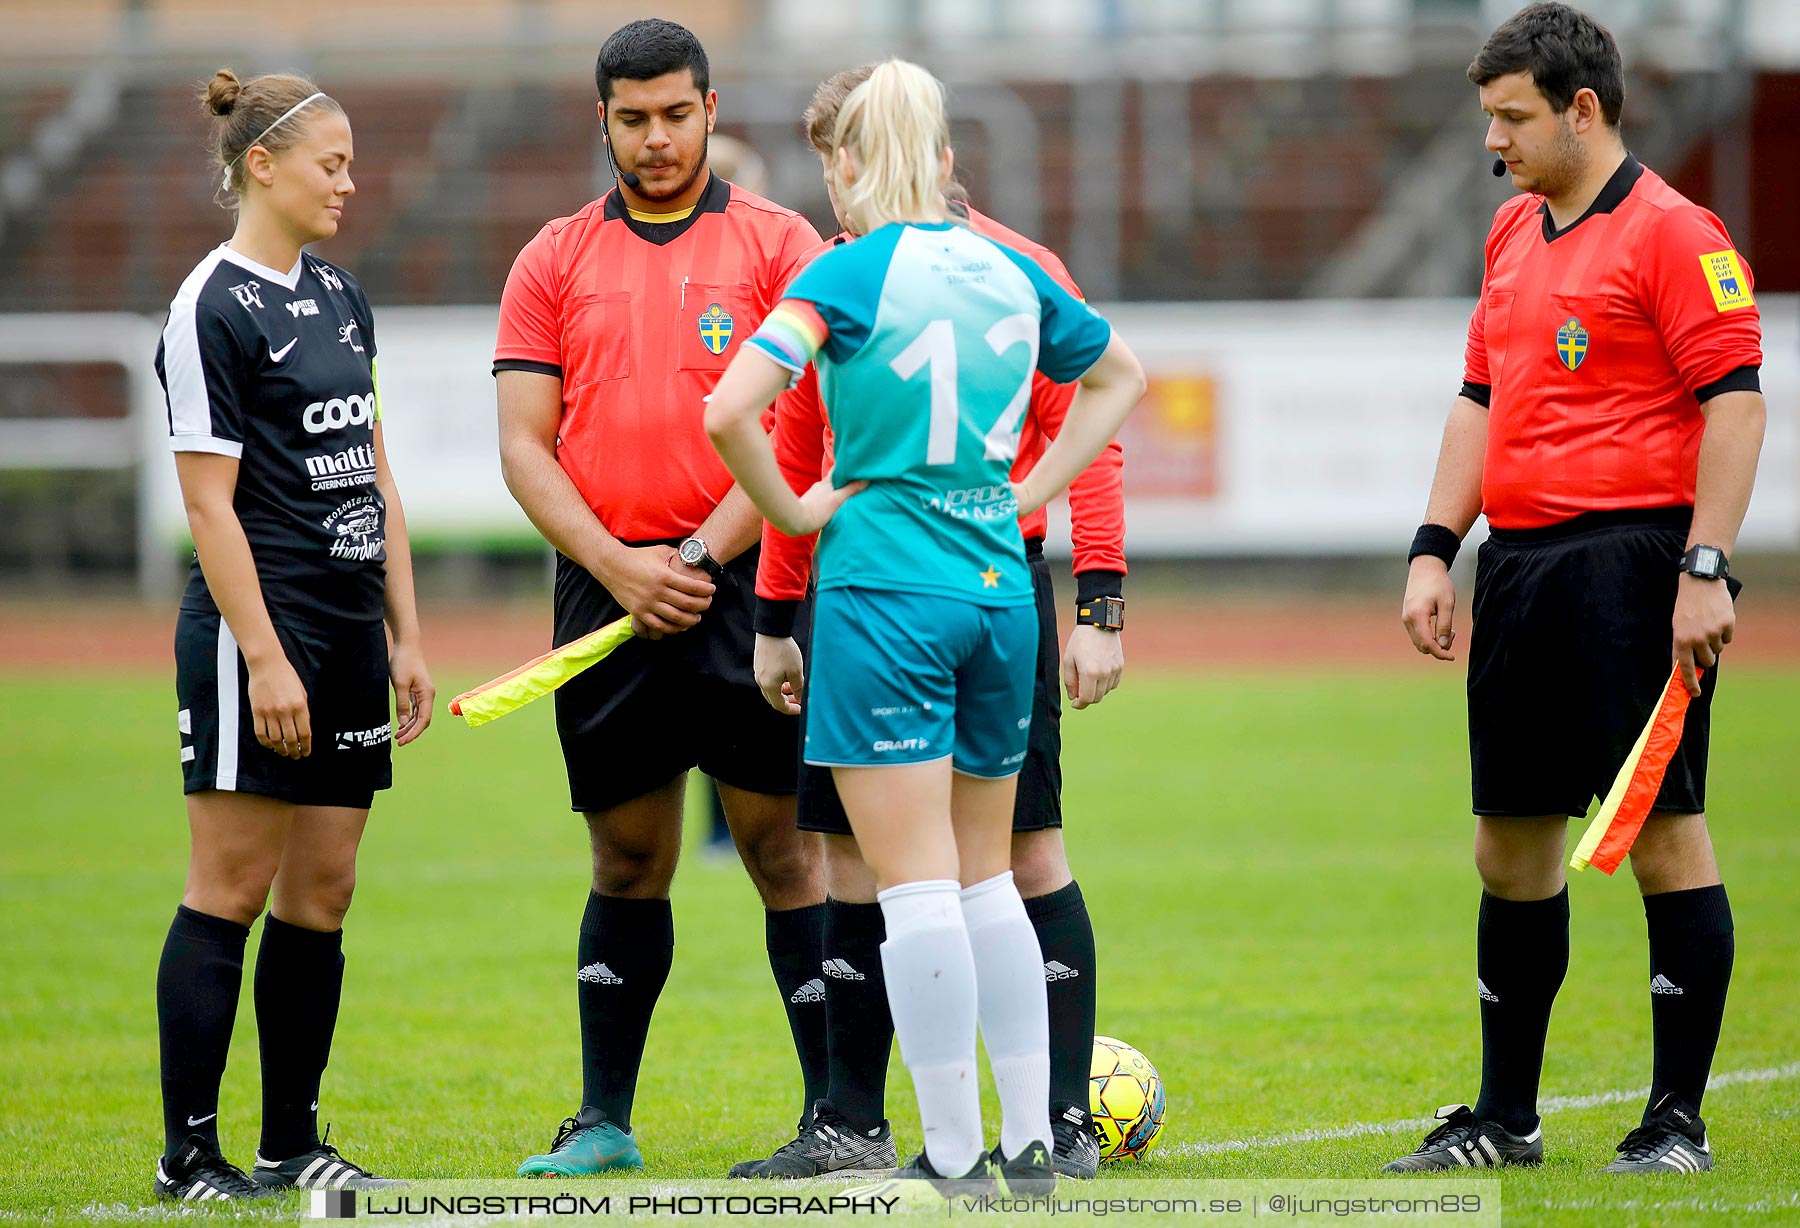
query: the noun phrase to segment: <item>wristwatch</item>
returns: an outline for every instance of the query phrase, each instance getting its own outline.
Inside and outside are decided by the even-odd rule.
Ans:
[[[678,555],[681,562],[687,566],[700,568],[715,580],[724,575],[724,567],[713,558],[704,540],[697,536],[689,536],[678,545]]]
[[[1728,561],[1724,551],[1718,547],[1704,544],[1691,547],[1680,559],[1681,571],[1704,580],[1721,580],[1729,577]]]
[[[1089,602],[1077,604],[1077,625],[1097,627],[1102,630],[1116,632],[1121,631],[1124,625],[1125,599],[1115,596],[1102,596]]]

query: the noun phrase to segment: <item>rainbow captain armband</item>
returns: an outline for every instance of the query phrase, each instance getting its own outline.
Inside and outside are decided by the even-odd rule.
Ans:
[[[1579,843],[1569,865],[1579,871],[1591,865],[1611,876],[1623,861],[1644,824],[1657,797],[1670,762],[1682,738],[1690,697],[1677,666],[1645,727],[1613,783],[1602,806]]]
[[[779,365],[799,376],[813,360],[829,335],[829,328],[813,304],[800,299],[784,299],[769,313],[748,343],[758,349]]]
[[[463,717],[469,727],[474,728],[506,715],[555,690],[580,673],[603,659],[633,636],[631,618],[627,615],[599,629],[551,651],[513,670],[456,697],[450,704],[450,713]]]

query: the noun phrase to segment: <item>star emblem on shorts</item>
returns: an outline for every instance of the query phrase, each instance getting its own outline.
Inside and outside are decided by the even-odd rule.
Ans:
[[[1001,574],[990,562],[987,570],[980,573],[984,588],[998,588]]]

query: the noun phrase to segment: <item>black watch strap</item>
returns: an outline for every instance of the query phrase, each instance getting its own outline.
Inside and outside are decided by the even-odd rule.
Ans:
[[[1728,559],[1723,549],[1713,545],[1695,544],[1680,559],[1681,571],[1701,579],[1714,580],[1728,579],[1729,575]]]
[[[1078,603],[1076,623],[1081,626],[1091,626],[1110,631],[1121,631],[1124,625],[1125,603],[1123,597],[1103,596],[1089,601]]]
[[[690,565],[699,567],[716,581],[724,575],[725,569],[711,554],[709,548],[702,538],[691,536],[678,545],[678,553],[684,556],[692,551],[688,550],[690,543],[699,545],[698,559]],[[689,561],[683,556],[683,563]]]

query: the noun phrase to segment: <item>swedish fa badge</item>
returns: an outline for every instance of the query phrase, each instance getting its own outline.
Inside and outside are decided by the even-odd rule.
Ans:
[[[715,355],[722,354],[728,345],[733,333],[734,324],[733,317],[717,303],[712,303],[698,316],[698,326],[701,338],[709,352]]]
[[[1589,333],[1576,317],[1571,316],[1556,332],[1557,352],[1562,363],[1570,372],[1578,369],[1587,355],[1589,347]]]

